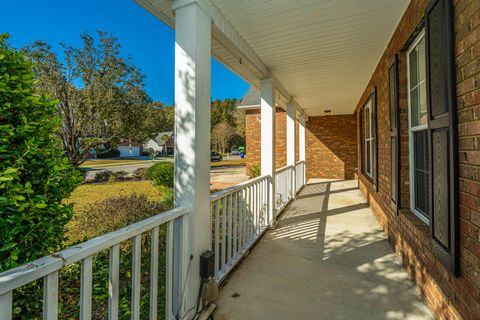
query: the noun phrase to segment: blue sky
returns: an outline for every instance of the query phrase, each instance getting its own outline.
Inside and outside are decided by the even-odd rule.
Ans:
[[[79,34],[85,31],[93,35],[97,29],[109,32],[118,39],[122,46],[122,53],[132,58],[133,62],[146,76],[146,90],[153,99],[168,104],[173,104],[174,88],[174,31],[131,0],[24,0],[22,1],[3,1],[0,13],[0,33],[8,32],[10,36],[9,42],[15,47],[22,47],[36,40],[42,40],[50,44],[57,53],[61,53],[60,41],[75,46],[81,45]],[[250,86],[215,60],[212,63],[212,99],[241,98]]]

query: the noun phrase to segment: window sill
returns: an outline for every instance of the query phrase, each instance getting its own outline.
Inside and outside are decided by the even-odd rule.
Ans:
[[[366,174],[362,172],[360,172],[360,176],[362,177],[364,181],[366,181],[370,184],[369,188],[370,186],[371,191],[377,192],[374,182],[374,179]]]
[[[417,237],[421,238],[422,242],[429,243],[430,243],[429,238],[430,240],[430,226],[420,219],[417,215],[413,213],[410,209],[403,208],[399,210],[401,216],[405,217],[404,218],[408,223],[411,228],[411,229]]]

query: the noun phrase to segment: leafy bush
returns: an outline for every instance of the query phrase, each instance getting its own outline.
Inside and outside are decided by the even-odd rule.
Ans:
[[[166,161],[162,161],[152,166],[148,169],[147,174],[148,178],[153,181],[153,183],[157,186],[173,187],[174,181],[174,164]]]
[[[95,174],[94,179],[95,182],[108,182],[110,177],[113,172],[109,170],[103,170],[105,171],[100,171]]]
[[[255,163],[249,168],[248,172],[248,176],[251,178],[253,178],[261,176],[261,167],[260,163]]]
[[[148,168],[138,168],[133,172],[133,176],[135,180],[148,180],[148,176],[147,174]]]
[[[125,180],[129,179],[129,175],[127,172],[123,171],[116,171],[111,174],[109,178],[109,182],[125,181]]]
[[[56,136],[60,127],[60,121],[57,115],[56,102],[34,94],[34,75],[31,62],[25,58],[24,54],[8,46],[6,42],[7,36],[0,34],[0,216],[0,272],[50,254],[61,247],[65,237],[65,226],[72,217],[72,207],[62,202],[82,180],[82,175],[70,166],[60,149],[61,142]],[[36,281],[14,291],[14,301],[13,310],[15,318],[30,319],[41,316],[41,296],[42,292],[41,281]]]
[[[112,148],[112,149],[100,151],[97,152],[97,158],[101,159],[106,158],[118,158],[120,155],[120,151],[117,149]]]
[[[106,171],[100,171],[96,173],[94,178],[94,182],[111,182],[124,181],[128,179],[128,173],[124,171],[118,171],[114,172],[109,170],[104,170]]]
[[[83,232],[86,237],[91,238],[113,231],[117,230],[128,225],[147,218],[172,208],[170,200],[166,199],[161,202],[155,202],[149,201],[145,195],[140,195],[134,194],[126,197],[119,197],[109,198],[100,202],[85,206],[80,209],[76,209],[74,220],[75,227],[79,232]]]
[[[43,96],[34,96],[34,75],[31,62],[27,60],[21,52],[9,47],[6,43],[7,36],[0,34],[0,205],[0,272],[51,253],[60,247],[64,239],[64,227],[72,217],[72,207],[62,203],[81,181],[81,174],[70,166],[60,149],[60,140],[55,136],[61,126],[55,102]]]

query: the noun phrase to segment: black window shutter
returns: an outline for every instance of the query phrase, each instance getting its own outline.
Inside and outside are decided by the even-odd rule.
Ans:
[[[396,54],[393,60],[389,67],[389,98],[390,120],[390,144],[391,166],[391,187],[390,185],[391,193],[391,200],[392,208],[398,213],[400,195],[399,172],[400,144],[399,146],[399,114],[398,107],[399,109],[398,86],[398,58]]]
[[[441,262],[452,272],[457,276],[459,272],[458,227],[458,186],[456,132],[457,131],[455,85],[454,40],[451,0],[432,0],[427,8],[425,18],[426,33],[428,121],[429,157],[431,172],[429,182],[430,187],[429,200],[430,227],[434,253]]]
[[[378,191],[378,147],[377,120],[377,109],[376,88],[374,88],[374,89],[371,96],[372,102],[372,127],[373,147],[372,145],[373,151],[373,182],[375,191]]]
[[[360,138],[360,162],[361,166],[360,170],[363,175],[365,172],[365,163],[364,142],[365,137],[364,136],[365,129],[364,128],[364,112],[363,107],[359,110]]]

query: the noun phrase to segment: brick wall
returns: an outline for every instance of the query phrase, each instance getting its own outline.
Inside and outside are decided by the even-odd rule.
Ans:
[[[338,115],[340,116],[316,117],[310,117],[306,124],[306,158],[307,178],[320,178],[353,179],[355,176],[355,169],[357,161],[356,156],[356,119],[351,115]],[[252,165],[260,162],[261,152],[261,131],[260,110],[249,110],[246,114],[246,126],[247,172]],[[286,112],[282,109],[277,109],[276,118],[276,169],[286,165]],[[299,122],[296,120],[296,161],[299,157],[298,148],[299,137],[298,134]]]
[[[360,189],[368,199],[373,210],[408,271],[417,284],[427,304],[431,308],[438,319],[480,319],[480,157],[480,0],[453,0],[454,7],[456,42],[457,90],[460,175],[460,261],[461,275],[457,278],[447,271],[431,252],[431,245],[428,227],[409,211],[408,124],[407,76],[406,53],[399,52],[422,18],[428,0],[412,0],[397,28],[357,106],[357,111],[365,102],[374,86],[377,90],[378,121],[379,187],[378,192],[374,191],[369,181],[361,175],[359,181]],[[395,53],[399,53],[400,115],[401,170],[400,174],[402,206],[400,216],[392,211],[390,204],[390,181],[389,121],[388,100],[388,66]]]
[[[327,116],[310,117],[306,124],[306,163],[307,177],[341,179],[354,179],[356,170],[357,159],[356,142],[356,118],[351,115],[333,115]]]
[[[247,174],[252,165],[261,162],[261,117],[260,110],[247,110],[246,115],[246,151],[247,155],[246,160]],[[286,165],[286,112],[282,109],[276,109],[276,168],[280,168]],[[297,137],[298,135],[298,129],[297,131]]]

